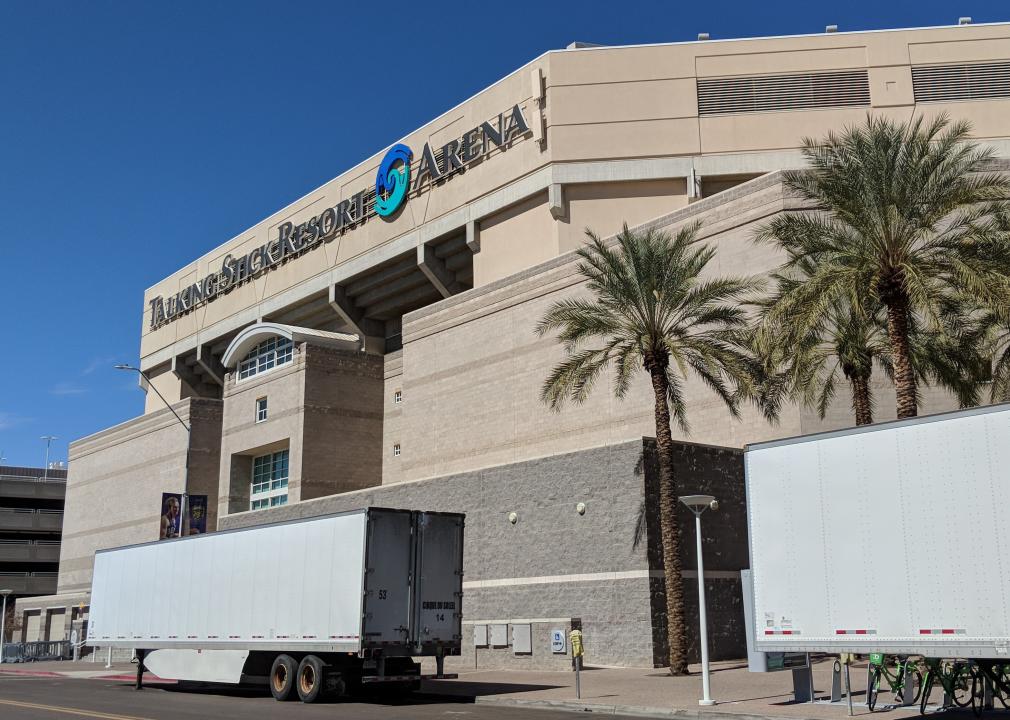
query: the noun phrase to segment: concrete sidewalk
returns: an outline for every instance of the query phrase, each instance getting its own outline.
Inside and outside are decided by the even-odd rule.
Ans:
[[[830,720],[847,718],[847,703],[793,703],[791,672],[749,673],[745,662],[713,662],[711,686],[716,706],[700,708],[701,686],[700,666],[691,666],[692,676],[672,678],[664,669],[586,669],[581,674],[581,699],[576,699],[574,672],[470,671],[450,668],[460,676],[457,680],[425,681],[423,692],[470,696],[478,703],[507,704],[593,712],[603,714],[693,718],[718,720],[720,716],[740,720],[747,717]],[[870,715],[865,703],[866,665],[851,668],[855,715]],[[825,659],[814,664],[814,681],[816,697],[825,699],[830,695],[832,659]],[[888,709],[891,695],[881,692],[877,713],[886,712],[893,718],[906,718],[918,713],[918,707]]]
[[[718,705],[699,708],[698,699],[701,695],[701,679],[699,666],[691,666],[692,676],[672,678],[664,669],[588,668],[581,673],[582,698],[575,697],[575,676],[573,672],[468,670],[458,667],[458,659],[452,658],[446,670],[460,674],[457,680],[423,681],[423,694],[472,698],[475,703],[571,710],[601,714],[736,720],[779,718],[786,720],[842,720],[847,717],[847,705],[822,702],[798,704],[792,701],[792,679],[790,671],[760,674],[748,672],[745,662],[719,662],[712,665],[712,694]],[[48,662],[0,665],[0,674],[6,673],[70,678],[133,681],[136,665],[117,662],[108,670],[102,661],[92,663],[86,660],[78,662]],[[864,666],[853,666],[851,673],[854,696],[854,715],[864,716],[870,714],[864,703],[866,670]],[[814,664],[814,682],[817,697],[825,697],[830,693],[832,658]],[[919,707],[887,709],[890,695],[882,692],[876,714],[883,712],[895,720],[903,720],[917,714]],[[158,683],[158,679],[147,673],[144,682]],[[435,672],[425,662],[423,672]]]

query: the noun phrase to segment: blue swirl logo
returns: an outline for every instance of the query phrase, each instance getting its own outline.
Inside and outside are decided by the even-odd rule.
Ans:
[[[410,165],[412,158],[412,150],[404,144],[395,144],[385,155],[379,167],[376,180],[376,195],[374,206],[378,215],[385,217],[392,215],[405,201],[410,182]]]

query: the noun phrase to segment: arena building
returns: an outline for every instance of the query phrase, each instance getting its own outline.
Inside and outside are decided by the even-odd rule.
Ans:
[[[43,605],[74,607],[88,599],[94,550],[158,538],[162,492],[208,495],[209,530],[238,527],[374,504],[467,512],[464,662],[480,666],[549,667],[565,663],[549,651],[549,630],[582,623],[591,663],[644,666],[663,663],[664,621],[656,519],[642,509],[655,484],[650,437],[654,432],[651,390],[643,377],[623,402],[602,385],[585,404],[552,414],[539,401],[540,385],[562,352],[555,340],[536,336],[534,324],[551,302],[583,292],[573,257],[587,227],[606,237],[627,224],[672,229],[699,220],[703,237],[716,246],[715,274],[767,273],[780,259],[772,248],[752,243],[755,227],[798,206],[783,190],[780,170],[801,167],[801,140],[862,122],[869,112],[900,120],[943,113],[972,122],[974,136],[1010,158],[1010,24],[949,27],[614,47],[584,46],[548,52],[152,286],[139,304],[140,366],[190,431],[149,391],[144,415],[72,443],[58,592]],[[684,490],[719,495],[723,509],[706,520],[706,578],[716,656],[740,655],[739,568],[747,566],[740,448],[746,443],[849,425],[852,413],[843,397],[822,422],[814,412],[790,407],[775,426],[749,408],[736,420],[700,382],[689,384],[690,436],[680,435],[678,473]],[[685,521],[685,583],[694,598],[693,531]],[[876,387],[880,420],[893,409],[893,391],[881,378]],[[262,569],[297,558],[326,563],[302,549],[280,550]],[[927,392],[925,410],[950,409],[951,399]],[[191,579],[191,591],[211,592],[213,579]]]

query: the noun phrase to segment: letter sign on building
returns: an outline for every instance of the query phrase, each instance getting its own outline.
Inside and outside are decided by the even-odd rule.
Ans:
[[[149,301],[150,329],[156,329],[276,267],[357,227],[375,215],[391,221],[406,201],[409,193],[415,196],[458,173],[464,173],[468,166],[480,161],[494,149],[506,150],[514,140],[529,135],[531,131],[520,106],[516,104],[490,121],[485,122],[434,150],[425,142],[415,173],[410,172],[414,156],[410,147],[399,143],[390,148],[380,163],[374,188],[363,189],[302,223],[283,222],[276,238],[238,257],[229,254],[224,258],[220,271],[214,271],[171,296],[158,296]]]

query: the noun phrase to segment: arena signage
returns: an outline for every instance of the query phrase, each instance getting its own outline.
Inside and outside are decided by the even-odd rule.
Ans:
[[[530,129],[518,104],[491,121],[485,122],[434,150],[425,142],[413,173],[414,152],[405,144],[396,144],[387,152],[380,164],[374,186],[362,190],[300,224],[285,222],[278,227],[277,237],[243,255],[226,255],[220,268],[169,297],[158,296],[150,301],[150,328],[155,329],[251,280],[289,260],[334,239],[377,215],[388,220],[394,219],[410,196],[415,196],[438,185],[482,160],[495,149],[506,149],[512,141],[528,134]]]

